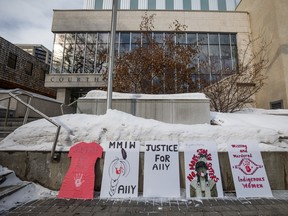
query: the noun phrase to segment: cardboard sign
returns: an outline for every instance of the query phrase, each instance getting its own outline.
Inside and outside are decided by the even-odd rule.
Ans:
[[[144,174],[143,197],[180,197],[180,191],[179,168],[178,143],[169,141],[168,142],[160,141],[145,142],[145,151],[144,170]]]
[[[186,197],[223,197],[223,191],[218,157],[216,145],[215,143],[186,143],[184,152],[185,164],[185,173],[186,193]]]
[[[94,186],[95,178],[94,169],[96,160],[102,156],[102,151],[103,151],[102,147],[98,144],[94,142],[90,143],[81,142],[71,147],[69,152],[68,157],[71,157],[71,163],[62,183],[58,196],[58,198],[64,198],[87,199],[94,199]]]
[[[105,154],[105,158],[103,176],[102,180],[100,198],[126,198],[137,197],[138,195],[139,156],[140,142],[130,141],[117,141],[113,142],[110,142]]]
[[[237,197],[273,197],[271,190],[266,173],[263,162],[260,152],[260,149],[257,143],[242,143],[238,143],[228,144],[228,150],[231,168],[235,187],[236,191]]]

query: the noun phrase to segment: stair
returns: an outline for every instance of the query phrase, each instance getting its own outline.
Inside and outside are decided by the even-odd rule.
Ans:
[[[8,118],[7,122],[7,126],[3,126],[5,125],[5,118],[0,118],[0,141],[2,140],[16,129],[21,126],[23,125],[23,118],[18,118],[12,117],[14,118]],[[27,122],[30,122],[36,120],[40,119],[38,118],[28,118]]]
[[[10,185],[11,182],[9,182],[9,176],[12,180],[15,176],[14,172],[10,170],[5,170],[5,168],[3,172],[3,169],[0,173],[0,200],[7,196],[8,196],[25,187],[30,184],[32,183],[30,182],[20,181],[14,184]]]

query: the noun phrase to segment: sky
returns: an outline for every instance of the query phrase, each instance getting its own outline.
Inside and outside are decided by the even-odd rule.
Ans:
[[[12,43],[19,44],[41,44],[52,51],[53,43],[53,34],[51,30],[53,14],[53,9],[82,9],[84,0],[0,0],[0,36]]]

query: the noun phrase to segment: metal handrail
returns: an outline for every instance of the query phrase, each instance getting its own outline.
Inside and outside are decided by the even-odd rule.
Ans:
[[[32,110],[39,115],[44,118],[51,123],[57,127],[56,135],[54,141],[53,146],[51,150],[51,159],[54,159],[55,151],[59,135],[61,127],[61,125],[60,125],[50,118],[43,113],[32,106],[30,104],[33,97],[33,95],[32,94],[21,89],[15,89],[7,93],[11,96],[7,98],[4,99],[9,99],[9,103],[8,106],[6,113],[6,117],[8,117],[7,111],[9,111],[11,99],[11,97],[13,98],[25,106],[26,106],[26,110],[23,123],[24,125],[27,121],[28,117],[30,110],[31,109]],[[28,96],[29,98],[28,102],[27,103],[18,97],[18,95],[23,95],[21,94]],[[14,94],[17,92],[18,92],[18,94]]]
[[[62,103],[64,104],[60,104],[62,105],[60,106],[62,115],[64,115],[64,113],[63,106],[66,104]],[[71,103],[65,106],[69,106],[68,107],[76,103],[78,100],[76,100]]]

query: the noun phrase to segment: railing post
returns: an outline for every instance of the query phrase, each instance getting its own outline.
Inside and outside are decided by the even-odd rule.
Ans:
[[[23,125],[27,123],[28,118],[30,111],[29,107],[27,106],[26,105],[26,110],[25,115],[23,121]],[[34,96],[28,96],[27,94],[28,100],[29,101],[26,103],[30,105],[31,101],[33,97]]]
[[[7,123],[8,117],[10,108],[11,98],[9,98],[8,101],[8,106],[6,112],[4,126],[5,129],[7,125]]]
[[[56,134],[53,145],[51,152],[51,158],[53,161],[54,157],[55,151],[59,135],[61,127],[60,124],[57,128]]]

